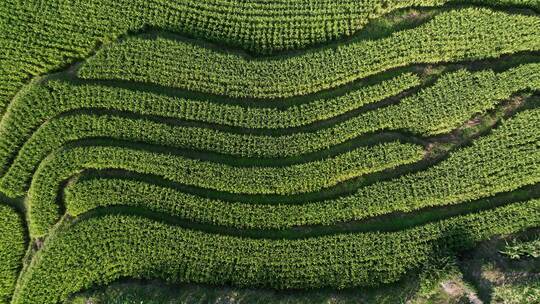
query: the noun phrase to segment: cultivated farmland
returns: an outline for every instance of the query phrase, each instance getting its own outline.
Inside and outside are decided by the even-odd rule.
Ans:
[[[71,0],[2,0],[0,8],[0,304],[64,303],[74,294],[130,279],[283,290],[305,290],[379,287],[398,282],[446,259],[453,258],[496,236],[528,232],[540,227],[540,2],[536,0],[486,0],[464,1],[434,0],[251,0]],[[537,239],[523,244],[530,256]]]

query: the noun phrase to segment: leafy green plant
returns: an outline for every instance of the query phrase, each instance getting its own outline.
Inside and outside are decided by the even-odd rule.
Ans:
[[[503,250],[501,250],[501,253],[507,256],[512,259],[531,258],[536,258],[540,257],[540,238],[538,238],[528,241],[523,241],[513,240],[506,244]]]

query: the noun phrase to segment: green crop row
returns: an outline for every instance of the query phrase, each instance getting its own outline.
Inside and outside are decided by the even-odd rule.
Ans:
[[[306,225],[331,224],[401,211],[408,212],[431,206],[439,206],[466,202],[513,190],[540,182],[540,151],[538,144],[540,137],[540,109],[523,111],[506,121],[489,135],[474,141],[473,145],[454,152],[445,160],[427,169],[405,175],[386,181],[381,181],[358,189],[356,193],[350,195],[328,200],[290,204],[283,203],[278,200],[272,203],[262,204],[216,200],[188,194],[173,188],[120,178],[100,178],[81,179],[68,185],[65,191],[65,199],[66,209],[69,214],[78,215],[96,207],[116,204],[142,206],[146,208],[175,215],[194,221],[243,228],[283,228]],[[38,220],[48,212],[35,215]],[[52,200],[35,200],[36,204]]]
[[[110,87],[89,85],[72,85],[66,82],[52,81],[45,84],[36,84],[27,88],[10,105],[0,124],[0,162],[4,173],[11,157],[41,125],[63,113],[79,109],[100,109],[126,111],[142,115],[155,115],[165,118],[174,118],[184,120],[191,120],[249,128],[285,128],[294,127],[334,117],[367,104],[395,95],[419,83],[419,78],[412,74],[405,74],[393,79],[375,85],[362,87],[338,97],[326,97],[304,104],[291,106],[283,110],[271,107],[259,107],[239,106],[195,100],[188,98],[179,98]]]
[[[105,284],[122,277],[149,278],[159,278],[172,282],[200,282],[214,284],[231,284],[243,286],[269,286],[277,288],[314,288],[327,286],[341,288],[362,285],[375,285],[395,281],[402,277],[406,271],[425,263],[431,257],[470,247],[476,242],[498,234],[515,232],[540,224],[540,200],[531,200],[489,210],[448,219],[397,232],[383,233],[353,233],[294,240],[253,239],[195,231],[135,216],[123,215],[106,215],[77,221],[73,224],[62,226],[48,239],[44,248],[38,252],[20,281],[14,296],[13,304],[34,303],[51,304],[63,301],[72,293],[96,284]]]
[[[29,107],[30,101],[50,98],[44,89],[38,86],[27,93],[28,102],[20,102],[26,106],[9,111],[0,124],[0,158],[7,172],[0,181],[1,189],[13,196],[24,194],[32,174],[43,159],[50,153],[68,142],[91,137],[106,137],[178,147],[186,149],[202,150],[246,157],[290,157],[327,149],[367,133],[383,130],[400,130],[404,129],[427,135],[444,133],[459,126],[474,115],[492,109],[502,100],[521,90],[537,90],[540,86],[540,63],[522,65],[504,72],[496,73],[488,70],[473,73],[463,70],[443,75],[433,86],[425,88],[416,94],[402,99],[400,103],[365,112],[329,127],[313,131],[274,136],[266,135],[239,134],[206,128],[172,125],[147,120],[105,115],[77,114],[47,120],[39,129],[35,130],[35,126],[51,114],[40,114],[39,109],[43,109],[44,113],[50,113],[49,107]],[[22,145],[29,133],[33,135]],[[7,168],[12,158],[15,158],[12,165]],[[32,116],[41,118],[33,121]]]
[[[299,48],[349,35],[361,29],[370,21],[398,8],[417,6],[441,6],[450,0],[394,0],[383,2],[375,0],[318,1],[304,0],[254,1],[228,0],[190,1],[154,0],[119,0],[114,2],[103,0],[76,0],[72,1],[50,0],[45,4],[40,0],[3,0],[0,10],[0,112],[1,114],[16,93],[26,84],[26,80],[34,76],[43,75],[89,56],[97,46],[108,43],[129,32],[138,32],[147,27],[162,29],[216,42],[235,46],[261,53],[267,53],[280,50]],[[474,3],[497,5],[524,5],[536,8],[540,7],[536,0],[478,0]]]
[[[371,147],[362,147],[333,158],[285,167],[235,167],[162,153],[118,147],[83,146],[60,151],[50,155],[39,167],[34,176],[27,198],[29,227],[32,235],[42,236],[59,219],[57,200],[57,195],[65,180],[85,169],[121,169],[139,173],[155,175],[184,184],[233,193],[256,194],[290,194],[314,191],[335,185],[340,182],[365,174],[391,168],[420,160],[423,156],[423,149],[415,145],[392,142]]]
[[[507,243],[501,253],[507,256],[512,259],[531,258],[540,258],[540,234],[535,236],[535,238],[531,240],[521,241],[514,240],[510,243]]]
[[[4,304],[8,304],[15,288],[15,283],[22,265],[22,259],[26,249],[24,230],[21,218],[12,208],[5,205],[0,205],[0,303]]]
[[[331,48],[324,48],[286,57],[252,58],[237,54],[223,52],[186,42],[159,37],[152,39],[134,36],[103,48],[85,62],[77,72],[81,78],[113,80],[117,79],[151,83],[167,86],[235,97],[280,98],[307,94],[339,86],[391,68],[417,63],[430,63],[488,58],[521,51],[540,51],[540,18],[535,16],[515,15],[484,9],[468,8],[441,13],[425,24],[412,29],[397,32],[388,37],[375,40],[354,41]]]
[[[307,102],[292,99],[284,100],[287,104],[278,108],[275,103],[262,101],[253,106],[243,100],[234,100],[218,97],[198,97],[194,98],[186,97],[186,92],[178,93],[178,97],[171,97],[165,95],[112,87],[101,84],[91,84],[85,85],[84,81],[79,85],[58,81],[51,81],[45,85],[50,92],[50,98],[40,102],[42,108],[47,108],[49,118],[62,112],[78,108],[88,107],[121,110],[150,115],[168,115],[175,118],[246,128],[269,129],[292,128],[307,125],[319,121],[333,118],[348,112],[399,94],[421,84],[420,78],[416,75],[411,73],[405,73],[396,77],[371,85],[360,84],[353,87],[343,94],[336,95],[330,92]],[[9,114],[24,111],[20,108],[32,106],[32,104],[22,104],[18,105],[10,105]],[[20,103],[29,102],[28,98],[15,100]],[[32,117],[37,121],[45,119],[40,117]]]
[[[59,181],[73,175],[73,170],[96,168],[118,168],[146,174],[159,175],[166,179],[180,182],[184,184],[227,192],[249,194],[292,194],[316,191],[332,186],[348,179],[418,161],[422,159],[424,152],[421,146],[394,141],[370,147],[361,147],[337,156],[321,160],[281,167],[240,167],[188,158],[181,156],[122,147],[96,146],[86,146],[68,149],[50,155],[37,170],[34,181],[46,176],[47,182],[41,182],[43,191],[49,188],[58,188]]]

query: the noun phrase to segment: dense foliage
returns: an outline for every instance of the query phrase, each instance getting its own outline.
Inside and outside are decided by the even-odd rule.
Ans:
[[[114,147],[101,147],[97,146],[73,148],[49,156],[40,166],[34,176],[28,195],[27,202],[29,213],[29,226],[31,234],[35,236],[43,235],[58,219],[57,193],[66,179],[85,169],[119,169],[144,174],[148,174],[189,185],[231,193],[260,194],[289,194],[313,191],[332,186],[345,180],[365,174],[420,160],[424,151],[418,146],[396,142],[392,142],[369,148],[360,148],[334,158],[308,163],[283,167],[235,167],[149,151]]]
[[[268,285],[279,288],[297,288],[331,286],[342,287],[357,285],[373,285],[377,282],[392,282],[402,276],[405,271],[426,262],[430,256],[469,247],[476,241],[484,239],[494,234],[515,232],[532,225],[540,225],[540,200],[532,200],[479,213],[472,214],[393,233],[378,233],[344,234],[298,240],[273,240],[242,238],[191,230],[135,216],[123,215],[108,215],[76,222],[71,227],[61,227],[57,233],[49,238],[47,246],[40,251],[23,276],[14,297],[14,303],[56,303],[65,299],[69,294],[97,283],[104,284],[120,277],[157,277],[172,282],[184,281],[222,284],[229,283],[244,286]]]
[[[471,247],[479,240],[540,226],[540,4],[533,0],[386,0],[252,0],[69,0],[7,0],[0,2],[0,146],[0,199],[11,207],[0,205],[0,303],[25,304],[59,303],[75,292],[122,278],[155,278],[167,281],[293,288],[376,286],[401,279],[412,270]],[[536,242],[507,246],[509,256],[535,255]]]
[[[134,36],[102,49],[86,61],[77,74],[82,78],[115,79],[146,82],[228,96],[263,98],[277,98],[308,94],[348,83],[385,70],[410,64],[426,62],[431,63],[497,57],[504,54],[528,50],[540,50],[540,23],[535,16],[514,15],[483,9],[462,9],[439,14],[427,23],[412,29],[397,32],[388,37],[377,40],[352,41],[335,47],[318,49],[293,56],[281,57],[272,57],[268,60],[252,59],[241,54],[225,53],[191,43],[158,36],[152,39]]]
[[[424,134],[441,134],[459,126],[469,118],[492,109],[504,99],[519,91],[539,89],[540,85],[540,64],[534,63],[519,66],[498,74],[490,70],[475,72],[463,70],[443,75],[434,85],[425,88],[413,95],[403,98],[399,103],[366,112],[325,127],[316,127],[314,131],[279,135],[261,135],[221,130],[214,127],[168,123],[142,117],[136,119],[129,116],[103,113],[81,113],[59,116],[54,119],[47,119],[51,112],[50,107],[43,107],[43,112],[35,110],[35,100],[53,100],[45,103],[62,105],[66,99],[51,97],[46,89],[39,86],[30,88],[28,93],[8,110],[8,115],[0,124],[0,146],[0,158],[5,168],[15,156],[12,166],[0,181],[1,188],[12,196],[24,194],[32,174],[40,162],[52,151],[70,142],[86,138],[102,137],[148,143],[248,157],[290,157],[330,149],[367,133],[384,130],[408,130]],[[164,112],[169,108],[159,109]]]
[[[403,176],[387,181],[382,181],[359,189],[353,194],[335,199],[295,204],[286,204],[277,199],[271,204],[256,204],[249,201],[237,202],[217,200],[190,194],[174,188],[128,179],[87,179],[75,182],[68,186],[66,196],[67,211],[77,215],[96,207],[116,204],[146,206],[154,210],[175,214],[192,220],[236,227],[261,228],[280,228],[305,225],[322,224],[330,224],[399,211],[413,211],[421,208],[466,202],[500,193],[514,190],[529,184],[534,184],[540,182],[540,150],[537,145],[540,138],[540,133],[536,131],[540,126],[540,109],[520,113],[487,136],[474,142],[472,146],[454,152],[445,160],[425,170]],[[53,200],[35,200],[35,204],[42,204]],[[48,210],[54,209],[43,205]]]
[[[501,252],[505,255],[512,259],[529,258],[540,258],[540,236],[537,236],[535,239],[526,241],[517,241],[515,240],[505,246]]]
[[[19,215],[12,208],[5,205],[0,205],[0,303],[8,303],[15,287],[15,283],[19,271],[22,266],[22,260],[25,250],[25,239],[23,223]]]
[[[45,3],[40,0],[5,0],[0,7],[0,47],[3,51],[0,55],[0,109],[4,109],[29,77],[45,74],[87,56],[101,44],[109,42],[129,32],[141,31],[146,27],[159,28],[213,41],[240,47],[260,53],[299,48],[353,34],[363,28],[369,21],[399,8],[414,6],[441,6],[450,0],[394,0],[382,2],[377,0],[349,0],[339,1],[317,0],[280,0],[276,1],[208,0],[202,4],[198,1],[148,0],[85,0],[65,1],[55,0]],[[535,0],[474,0],[479,4],[521,5],[540,9],[540,4]]]

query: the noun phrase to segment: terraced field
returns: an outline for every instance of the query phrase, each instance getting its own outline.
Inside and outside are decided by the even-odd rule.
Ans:
[[[499,234],[511,234],[540,226],[540,4],[535,0],[481,0],[460,2],[444,0],[333,1],[329,0],[151,0],[75,0],[71,1],[5,0],[0,3],[0,241],[0,303],[62,303],[74,293],[127,278],[159,279],[172,283],[182,282],[284,289],[342,288],[380,285],[397,281],[421,266],[474,247],[476,243]]]

